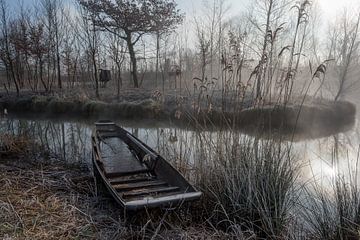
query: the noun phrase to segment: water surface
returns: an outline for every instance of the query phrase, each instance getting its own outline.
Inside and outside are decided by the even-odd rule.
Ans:
[[[138,121],[120,120],[115,122],[132,133],[157,151],[183,172],[190,176],[192,171],[200,164],[207,164],[206,159],[202,159],[202,151],[214,151],[208,141],[216,142],[220,134],[223,136],[227,134],[231,135],[230,130],[210,130],[196,131],[192,126],[180,126],[170,122]],[[91,167],[91,135],[93,128],[93,121],[81,119],[37,119],[33,117],[9,117],[0,119],[0,132],[16,135],[26,135],[34,139],[59,158],[68,163],[79,163]],[[345,172],[348,177],[358,173],[358,157],[360,137],[358,123],[351,131],[323,138],[293,142],[285,141],[283,144],[291,147],[291,152],[300,163],[301,169],[300,178],[302,182],[312,181],[327,186],[331,186],[331,179],[339,172]],[[237,133],[241,137],[248,137],[244,134]]]

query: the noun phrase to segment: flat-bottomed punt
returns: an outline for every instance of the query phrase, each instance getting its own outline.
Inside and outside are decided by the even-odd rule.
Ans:
[[[127,210],[136,210],[144,208],[163,207],[173,207],[187,201],[199,199],[202,193],[198,191],[174,168],[163,158],[152,149],[144,143],[124,129],[109,121],[102,121],[95,124],[96,128],[92,135],[93,161],[95,179],[104,183],[107,189],[118,203]]]

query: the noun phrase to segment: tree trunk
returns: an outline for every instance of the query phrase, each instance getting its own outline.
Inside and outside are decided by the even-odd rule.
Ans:
[[[95,89],[96,94],[96,98],[98,98],[100,97],[99,90],[99,83],[97,67],[96,60],[96,53],[97,47],[96,30],[94,22],[94,20],[92,20],[93,22],[93,28],[92,30],[93,32],[91,48],[91,54],[93,67],[95,80],[95,85],[96,91]]]
[[[38,77],[39,79],[38,74],[38,59],[36,59],[34,69],[34,88],[37,93],[38,89],[38,79],[39,81]]]
[[[7,82],[7,86],[6,88],[10,89],[11,85],[11,79],[9,71],[9,68],[5,62],[4,61],[6,76]],[[6,87],[6,84],[5,85]]]
[[[43,62],[41,57],[39,57],[39,71],[41,83],[42,83],[44,88],[45,92],[48,92],[48,87],[43,78]]]
[[[10,55],[11,54],[7,53],[8,57],[10,70],[14,83],[16,88],[17,96],[21,95],[20,94],[20,90],[19,85],[16,78],[13,65],[12,61],[10,57]]]
[[[157,87],[158,83],[158,79],[159,65],[159,61],[160,45],[160,34],[161,33],[157,32],[156,37],[156,74],[155,79],[156,77],[155,87]]]
[[[138,78],[137,73],[137,63],[134,48],[134,44],[132,42],[131,38],[131,34],[127,34],[127,38],[126,40],[129,51],[130,58],[131,60],[132,68],[132,72],[131,72],[133,79],[134,86],[135,88],[139,88]]]
[[[117,98],[119,101],[120,97],[120,89],[122,86],[121,70],[121,64],[117,58],[116,63],[117,70],[116,68],[117,76]]]
[[[121,75],[121,71],[119,68],[118,72],[118,76],[117,87],[117,98],[119,101],[120,97],[120,90],[122,83]]]
[[[341,72],[340,85],[337,93],[335,97],[335,101],[338,101],[341,97],[343,93],[346,80],[347,80],[347,75],[352,61],[352,57],[354,53],[357,49],[355,46],[357,39],[360,22],[360,13],[358,16],[357,22],[355,26],[354,32],[353,32],[350,44],[350,47],[347,52],[345,58],[345,62],[342,67]],[[344,49],[344,44],[346,43],[343,43],[343,47]],[[345,46],[346,47],[347,43]]]
[[[60,58],[59,41],[58,32],[58,28],[56,25],[56,49],[57,71],[58,88],[61,89],[62,89],[61,70],[60,63]]]
[[[96,97],[99,98],[99,85],[98,74],[96,62],[96,55],[95,57],[96,53],[94,49],[92,55],[93,67],[94,71],[95,83],[96,93]]]

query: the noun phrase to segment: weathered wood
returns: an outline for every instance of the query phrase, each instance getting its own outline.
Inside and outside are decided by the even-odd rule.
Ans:
[[[104,121],[97,124],[94,133],[93,147],[94,155],[93,161],[94,165],[94,169],[101,178],[116,201],[126,209],[136,210],[140,208],[150,207],[167,206],[186,201],[198,199],[202,193],[195,190],[186,180],[183,176],[152,149],[125,130],[108,121]]]
[[[129,200],[125,205],[125,208],[132,209],[138,209],[140,205],[141,206],[157,206],[165,204],[163,203],[168,203],[168,205],[176,204],[178,203],[182,203],[186,201],[196,200],[200,198],[202,194],[201,192],[191,192],[187,193],[175,194],[176,193],[175,191],[172,195],[164,196],[160,196],[156,198],[146,198]]]
[[[109,180],[111,184],[125,184],[139,182],[150,181],[155,179],[155,177],[153,176],[148,176],[150,177],[145,177],[129,178],[125,179],[124,177],[120,177],[111,179]]]
[[[174,186],[170,187],[161,187],[149,189],[137,189],[130,191],[122,193],[122,196],[126,198],[127,197],[131,197],[143,195],[155,194],[157,193],[170,192],[174,191],[179,190],[179,187],[175,187]]]
[[[150,187],[154,187],[163,186],[167,185],[167,183],[163,181],[155,180],[151,181],[147,181],[130,183],[121,184],[117,184],[113,185],[114,189],[115,189],[119,191],[123,191],[135,189]]]
[[[126,199],[127,202],[136,201],[140,199],[148,199],[161,198],[171,196],[183,194],[185,193],[183,191],[175,190],[174,191],[166,192],[157,192],[155,196],[154,194],[143,195],[137,196],[139,195],[133,196],[127,196]]]
[[[128,145],[125,144],[120,138],[116,137],[111,137],[113,138],[108,138],[101,141],[100,147],[101,151],[101,157],[104,164],[104,169],[107,177],[120,176],[125,176],[137,174],[150,172],[148,167],[136,158],[133,153],[129,150]]]
[[[105,173],[106,177],[111,178],[119,177],[124,176],[136,175],[137,174],[149,173],[149,170],[145,169],[141,170],[131,171],[120,172],[117,172]]]

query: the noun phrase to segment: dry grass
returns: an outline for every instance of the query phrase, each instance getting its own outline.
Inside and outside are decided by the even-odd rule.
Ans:
[[[25,137],[12,137],[3,135],[1,139],[6,139],[6,142],[1,142],[3,154],[0,160],[0,206],[0,239],[143,239],[238,239],[239,235],[227,234],[221,231],[207,227],[206,224],[195,224],[192,220],[188,206],[176,211],[159,210],[155,211],[144,211],[131,216],[134,220],[124,217],[123,212],[112,199],[102,196],[95,196],[95,187],[91,176],[88,171],[79,166],[67,165],[57,160],[44,158],[38,155],[36,159],[33,159],[34,155],[29,147],[35,145]],[[12,150],[12,154],[4,150]],[[244,237],[240,239],[250,239]]]
[[[360,191],[358,174],[359,172],[359,155],[357,155],[357,159],[346,159],[350,162],[353,161],[357,164],[351,168],[349,163],[349,169],[342,170],[337,168],[335,175],[330,179],[330,185],[325,187],[316,182],[308,185],[305,189],[306,190],[305,194],[306,200],[304,203],[302,214],[303,220],[307,225],[309,238],[314,239],[324,239],[333,240],[342,239],[351,240],[360,239]]]
[[[23,162],[27,159],[21,159],[22,162],[14,164],[0,164],[0,183],[2,187],[0,190],[0,225],[0,234],[4,237],[9,237],[19,239],[57,239],[98,238],[103,230],[101,225],[106,226],[105,222],[111,223],[111,217],[106,216],[102,221],[98,212],[96,217],[100,217],[100,222],[92,217],[92,211],[94,210],[92,194],[92,187],[89,183],[89,178],[78,179],[80,173],[76,170],[70,170],[63,167],[52,165],[34,165]]]
[[[35,165],[24,162],[20,163],[0,163],[0,183],[2,187],[0,191],[0,238],[11,239],[217,239],[240,239],[233,235],[207,228],[203,225],[195,225],[184,228],[183,224],[175,225],[174,215],[180,214],[178,213],[159,215],[159,212],[141,212],[137,219],[141,219],[142,225],[136,224],[125,224],[122,212],[110,199],[103,199],[94,196],[93,186],[91,177],[87,175],[82,175],[77,168],[70,169],[64,166],[50,165]],[[242,239],[251,239],[243,237]]]
[[[67,166],[62,163],[45,159],[32,151],[36,145],[24,136],[18,136],[0,135],[2,152],[0,160],[0,212],[0,238],[11,239],[108,239],[122,231],[123,226],[116,216],[118,211],[110,208],[114,205],[104,203],[99,199],[94,197],[94,188],[92,179],[88,172],[76,166]],[[34,159],[35,155],[39,159]]]
[[[2,134],[4,135],[0,135],[0,157],[10,156],[15,155],[23,154],[29,150],[31,142],[27,136],[15,136],[8,134]]]

